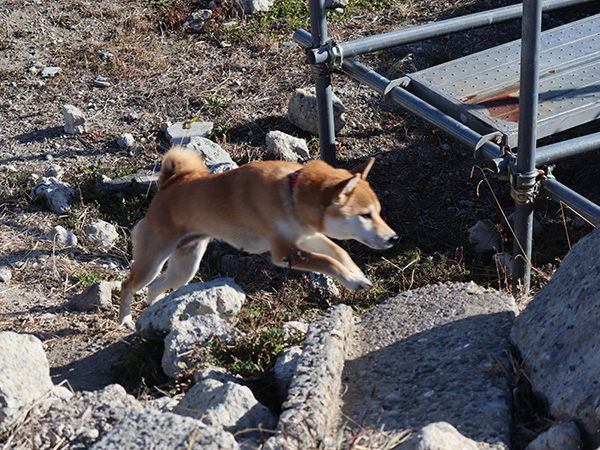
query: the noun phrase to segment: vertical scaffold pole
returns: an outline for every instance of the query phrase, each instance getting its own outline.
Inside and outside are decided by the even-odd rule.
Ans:
[[[332,90],[330,72],[326,64],[320,65],[313,64],[312,67],[313,75],[315,79],[318,114],[319,134],[321,159],[330,164],[336,166],[335,134],[332,98]],[[328,40],[325,3],[325,0],[309,0],[311,30],[312,48],[320,48],[326,45]]]
[[[538,109],[540,44],[542,5],[542,0],[524,0],[523,7],[521,57],[519,112],[518,145],[516,172],[512,174],[512,187],[515,200],[515,239],[514,243],[515,265],[513,271],[513,291],[515,295],[526,294],[530,287],[532,243],[533,235],[533,204],[535,197],[537,173],[535,166],[535,157],[537,134],[537,113]]]

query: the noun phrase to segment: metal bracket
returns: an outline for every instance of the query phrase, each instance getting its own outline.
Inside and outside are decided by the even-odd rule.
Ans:
[[[495,131],[488,134],[481,136],[481,137],[476,144],[474,150],[474,155],[473,153],[474,158],[477,158],[479,149],[483,146],[488,142],[493,142],[496,138],[500,138],[502,137],[502,133],[498,131]]]
[[[329,76],[332,71],[341,67],[343,62],[343,58],[342,49],[332,40],[328,40],[324,45],[318,48],[306,48],[305,51],[311,65],[311,69],[314,77],[319,78],[323,78]]]
[[[386,100],[388,96],[394,88],[399,87],[406,88],[410,83],[410,79],[407,77],[401,77],[403,78],[399,78],[391,80],[386,86],[382,95],[383,99]]]
[[[536,170],[535,171],[526,173],[510,173],[511,195],[517,204],[525,205],[534,203],[535,199],[539,196],[540,188],[540,182],[544,175],[544,171]]]
[[[327,42],[327,47],[330,55],[329,62],[328,60],[330,68],[336,69],[341,68],[344,60],[342,47],[336,44],[332,39]]]

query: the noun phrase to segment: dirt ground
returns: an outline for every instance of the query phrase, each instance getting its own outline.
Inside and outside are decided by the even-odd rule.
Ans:
[[[11,279],[0,283],[0,329],[34,334],[44,342],[55,383],[67,379],[75,389],[93,390],[111,382],[110,366],[133,337],[116,325],[116,309],[81,313],[68,310],[64,303],[83,288],[77,281],[90,272],[108,279],[125,279],[130,259],[127,237],[132,223],[115,220],[123,241],[107,252],[84,239],[83,228],[97,218],[112,219],[87,200],[83,185],[75,186],[80,198],[70,213],[59,217],[30,197],[30,174],[41,175],[54,164],[61,167],[70,183],[101,173],[112,174],[158,164],[168,145],[159,129],[162,121],[209,120],[215,123],[213,138],[241,164],[266,158],[265,134],[274,129],[307,139],[313,157],[318,158],[318,140],[287,122],[287,103],[294,89],[312,85],[310,69],[300,48],[291,44],[291,31],[275,20],[262,35],[249,25],[257,18],[237,15],[227,8],[220,9],[202,34],[185,34],[178,25],[187,12],[185,2],[155,2],[139,0],[4,0],[0,5],[0,268],[10,269]],[[340,74],[333,74],[334,90],[346,107],[346,126],[337,137],[340,166],[351,167],[371,154],[378,158],[370,179],[381,200],[385,219],[403,236],[397,248],[383,253],[371,252],[356,244],[347,246],[372,276],[384,277],[392,270],[401,273],[392,289],[383,280],[377,298],[431,282],[473,279],[486,286],[508,289],[487,255],[477,255],[467,242],[467,229],[480,220],[491,219],[506,238],[506,250],[512,249],[499,207],[508,215],[512,210],[507,184],[484,176],[483,162],[473,160],[471,152],[416,117],[383,102],[377,94]],[[331,19],[329,35],[341,41],[513,3],[495,0],[414,1],[391,4],[377,12],[359,6]],[[520,24],[515,21],[503,25],[435,39],[357,58],[390,78],[518,38]],[[536,239],[534,290],[543,284],[573,242],[592,228],[555,204],[541,201],[536,214],[544,230]],[[254,270],[246,270],[240,282],[249,293],[250,303],[283,298],[276,293],[286,289],[283,271],[262,263],[264,258],[251,260]],[[597,154],[560,166],[556,173],[592,200],[599,201]],[[90,126],[87,134],[74,136],[64,133],[62,108],[66,103],[82,108]],[[58,223],[72,230],[80,238],[77,247],[59,247],[43,236]],[[546,28],[599,11],[598,5],[592,5],[544,16]],[[126,131],[136,137],[136,148],[122,151],[115,142]],[[333,301],[348,301],[348,294],[342,299],[311,300],[307,309],[317,312]],[[44,67],[61,67],[59,76],[44,78],[41,74]],[[215,277],[221,271],[212,265],[201,270],[200,277]],[[110,87],[98,87],[94,82],[98,76],[107,77]],[[570,135],[598,129],[598,122]],[[210,261],[220,261],[217,246]]]

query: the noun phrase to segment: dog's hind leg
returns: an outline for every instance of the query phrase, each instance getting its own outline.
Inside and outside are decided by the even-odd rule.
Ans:
[[[209,242],[209,237],[195,235],[186,237],[179,241],[170,256],[168,262],[167,270],[149,286],[148,290],[147,303],[150,305],[155,302],[160,295],[171,289],[176,289],[188,283],[194,276],[198,268]]]
[[[134,294],[152,282],[159,274],[163,266],[171,253],[176,241],[157,238],[142,220],[136,226],[133,231],[132,237],[133,247],[133,257],[134,259],[128,279],[122,284],[120,296],[120,304],[119,323],[133,330],[134,326],[131,314],[131,304]]]

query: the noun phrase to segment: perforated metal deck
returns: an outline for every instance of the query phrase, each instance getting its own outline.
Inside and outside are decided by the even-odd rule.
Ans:
[[[483,135],[497,131],[502,134],[503,143],[513,148],[517,146],[519,104],[520,40],[510,43],[408,75],[411,80],[408,90]],[[600,118],[600,14],[541,33],[541,48],[537,137],[541,138],[573,127]]]

